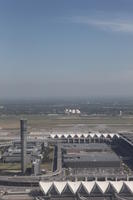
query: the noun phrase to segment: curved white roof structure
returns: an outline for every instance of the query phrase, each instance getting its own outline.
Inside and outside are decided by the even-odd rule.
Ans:
[[[103,138],[109,138],[107,137],[112,138],[116,137],[119,138],[119,134],[113,133],[101,133],[95,132],[97,133],[87,133],[89,134],[85,133],[66,133],[62,134],[64,133],[59,133],[55,134],[54,132],[54,134],[50,134],[50,137],[54,139],[56,138],[57,139],[64,138],[68,139],[66,138],[73,138],[71,139],[76,138],[82,139],[80,138],[86,138],[88,137],[93,138],[98,137],[96,138],[101,138],[105,137]]]
[[[119,194],[125,191],[126,192],[133,194],[133,181],[81,181],[73,182],[69,181],[57,182],[42,182],[42,180],[39,184],[42,191],[45,195],[50,194],[52,190],[56,191],[58,195],[59,194],[62,195],[63,193],[67,193],[67,191],[71,192],[73,195],[81,192],[82,188],[85,190],[88,195],[92,193],[96,193],[99,192],[102,194],[111,193],[113,192]]]

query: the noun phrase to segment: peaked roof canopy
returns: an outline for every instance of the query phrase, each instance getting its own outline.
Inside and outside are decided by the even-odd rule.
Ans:
[[[64,138],[68,139],[66,138],[80,138],[78,139],[83,138],[89,138],[87,137],[93,138],[97,137],[98,138],[109,138],[107,137],[112,138],[116,137],[119,138],[119,134],[113,133],[99,133],[95,132],[97,133],[92,133],[86,134],[88,133],[84,133],[80,134],[82,133],[76,133],[78,134],[73,133],[67,134],[69,133],[62,134],[64,133],[60,134],[62,133],[57,134],[59,133],[55,134],[50,134],[50,137],[54,139],[59,139]]]
[[[106,192],[112,192],[112,188],[114,193],[118,193],[118,194],[124,191],[128,191],[131,193],[133,193],[133,181],[87,181],[81,181],[73,182],[69,181],[57,182],[42,182],[42,180],[39,184],[41,189],[45,195],[49,194],[53,188],[59,194],[61,195],[62,194],[66,191],[71,191],[72,193],[73,194],[80,193],[81,188],[83,187],[85,191],[89,194],[99,192],[102,194],[106,194]]]

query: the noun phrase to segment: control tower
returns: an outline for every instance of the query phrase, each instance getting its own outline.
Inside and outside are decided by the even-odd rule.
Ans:
[[[27,120],[25,119],[21,119],[20,122],[20,126],[21,140],[21,168],[22,174],[25,174],[27,166]]]

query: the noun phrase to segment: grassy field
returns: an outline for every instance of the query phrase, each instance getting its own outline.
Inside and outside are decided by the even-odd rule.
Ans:
[[[23,116],[28,119],[28,124],[29,128],[46,128],[44,129],[50,128],[64,126],[70,126],[80,124],[90,125],[93,124],[101,124],[114,125],[114,126],[118,124],[119,125],[132,125],[133,123],[133,117],[121,117],[123,118],[117,117],[92,117],[88,116],[84,117],[64,116],[47,116],[33,115],[29,115],[27,116]],[[19,121],[22,116],[2,116],[4,117],[0,117],[0,127],[3,129],[19,129]]]
[[[1,171],[6,170],[20,170],[21,169],[21,165],[18,163],[0,163],[0,170],[3,170]]]
[[[50,161],[48,162],[42,163],[40,166],[41,170],[51,171],[52,169],[52,161]]]
[[[21,164],[19,163],[0,163],[0,170],[4,171],[8,171],[15,170],[20,171],[21,169]],[[28,163],[27,168],[31,167],[31,164],[29,164]]]

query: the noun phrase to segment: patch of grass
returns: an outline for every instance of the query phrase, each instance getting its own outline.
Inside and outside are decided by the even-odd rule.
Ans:
[[[67,125],[84,124],[115,124],[133,124],[133,117],[118,117],[104,116],[99,117],[95,116],[57,116],[53,116],[29,115],[25,115],[25,119],[26,117],[28,120],[28,126],[32,128],[45,128],[54,127],[62,125],[63,126]],[[0,127],[2,127],[4,129],[19,129],[19,119],[23,116],[19,115],[21,116],[3,116],[5,117],[0,116]]]
[[[21,168],[21,167],[20,163],[0,163],[0,170],[20,170]]]
[[[19,163],[0,163],[0,170],[5,171],[17,170],[17,171],[21,170],[21,164]],[[27,166],[27,168],[31,168],[31,165],[30,162]]]
[[[51,171],[52,169],[52,161],[47,161],[49,162],[41,163],[40,167],[42,171],[42,168],[44,170],[45,169],[47,171]]]

